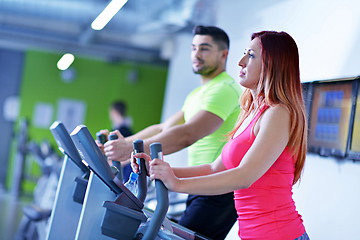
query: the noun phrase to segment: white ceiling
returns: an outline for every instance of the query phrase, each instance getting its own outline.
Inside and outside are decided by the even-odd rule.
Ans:
[[[127,60],[145,62],[162,63],[167,62],[160,57],[161,45],[179,32],[190,31],[194,25],[199,24],[211,25],[215,23],[215,0],[129,0],[102,31],[95,31],[91,29],[90,24],[109,2],[105,0],[0,0],[0,48],[21,49],[39,49],[60,52],[70,52],[95,58],[102,58],[110,61]]]

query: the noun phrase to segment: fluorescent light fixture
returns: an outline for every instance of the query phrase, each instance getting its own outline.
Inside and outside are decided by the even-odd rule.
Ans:
[[[128,0],[112,0],[107,6],[98,16],[92,23],[91,25],[92,29],[96,30],[100,30],[104,28],[106,25],[114,16],[125,4]]]
[[[58,69],[63,70],[64,70],[68,69],[73,62],[75,58],[73,54],[69,53],[67,53],[63,55],[60,59],[57,64]]]

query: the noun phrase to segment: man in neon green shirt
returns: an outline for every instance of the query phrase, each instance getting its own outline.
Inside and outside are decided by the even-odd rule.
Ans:
[[[108,160],[127,161],[132,150],[132,141],[136,139],[143,139],[145,152],[149,152],[149,145],[154,142],[162,143],[163,154],[168,154],[178,151],[189,146],[189,164],[193,166],[213,162],[218,156],[226,141],[226,134],[234,127],[239,111],[239,99],[241,92],[240,87],[225,71],[229,47],[229,38],[223,30],[216,27],[196,26],[194,32],[191,56],[193,71],[201,77],[201,86],[192,91],[186,99],[182,109],[163,123],[150,126],[132,136],[123,139],[119,132],[114,132],[120,138],[107,142],[103,148]],[[213,239],[224,239],[236,220],[237,216],[234,205],[233,193],[216,196],[201,196],[189,195],[187,202],[187,207],[179,222],[182,225]]]
[[[222,72],[210,81],[194,90],[188,95],[183,106],[182,110],[184,114],[185,123],[189,121],[200,111],[207,111],[220,117],[223,121],[222,125],[214,132],[200,139],[190,146],[188,147],[189,161],[189,165],[192,166],[210,163],[214,161],[219,155],[226,142],[226,139],[224,135],[232,130],[239,114],[239,105],[237,99],[239,99],[240,91],[240,87],[226,72]]]

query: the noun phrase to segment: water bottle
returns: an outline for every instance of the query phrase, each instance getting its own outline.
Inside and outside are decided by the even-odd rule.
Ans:
[[[138,174],[137,174],[133,172],[131,172],[129,179],[124,185],[136,196],[137,196],[137,182]]]

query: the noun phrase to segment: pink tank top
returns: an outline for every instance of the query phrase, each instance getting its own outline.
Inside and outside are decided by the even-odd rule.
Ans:
[[[255,182],[248,188],[234,191],[235,206],[238,214],[239,234],[242,240],[256,239],[257,240],[263,239],[270,240],[292,240],[302,235],[305,231],[302,219],[296,210],[294,202],[292,198],[292,185],[294,177],[294,159],[287,146],[279,157],[266,173]],[[237,167],[246,153],[250,148],[256,137],[253,132],[253,127],[261,115],[269,106],[262,107],[254,118],[242,133],[227,143],[224,147],[221,155],[224,166],[228,169]]]

